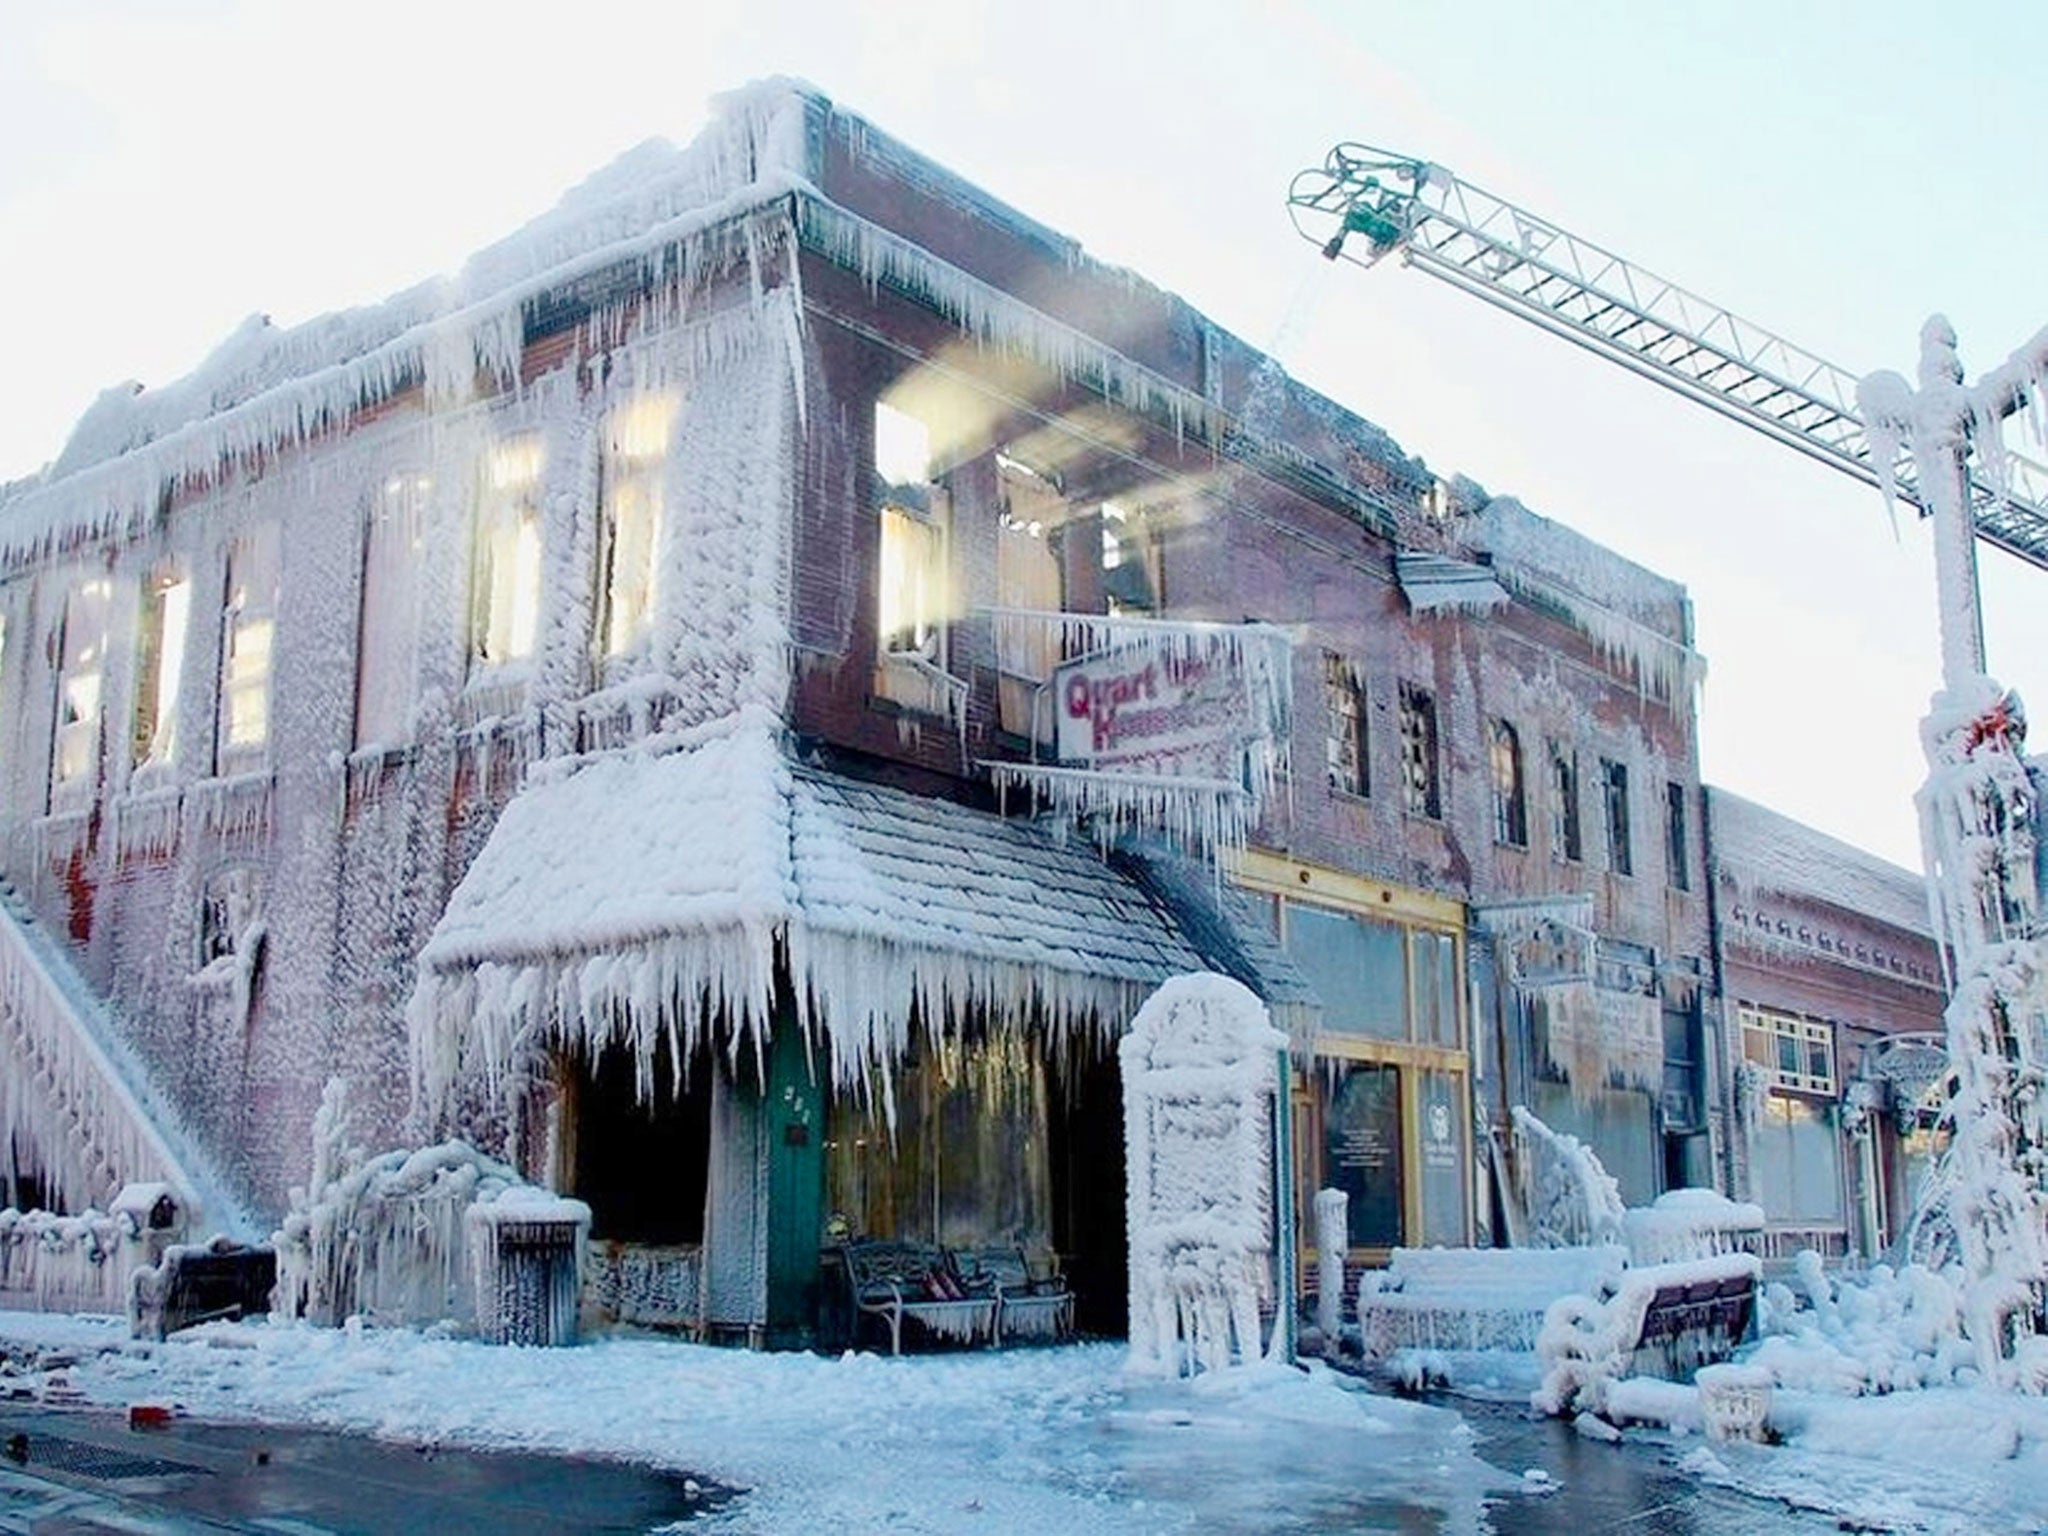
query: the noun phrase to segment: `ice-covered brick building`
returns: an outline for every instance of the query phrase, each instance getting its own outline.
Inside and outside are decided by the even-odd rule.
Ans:
[[[1876,1256],[1906,1234],[1919,1188],[1937,1148],[1937,1120],[1949,1094],[1942,958],[1933,934],[1925,881],[1918,876],[1717,787],[1707,789],[1710,837],[1715,853],[1718,946],[1733,1075],[1725,1183],[1765,1209],[1767,1257],[1784,1258],[1805,1247],[1831,1258]]]
[[[1013,1244],[1062,1259],[1088,1327],[1122,1327],[1125,1181],[1114,1040],[1160,981],[1203,967],[1242,979],[1297,1038],[1289,1158],[1299,1190],[1346,1189],[1353,1260],[1493,1230],[1494,1131],[1518,1102],[1594,1145],[1632,1199],[1710,1176],[1712,993],[1690,616],[1682,589],[1463,479],[1448,482],[1184,304],[989,197],[806,88],[773,82],[727,97],[697,143],[636,149],[450,279],[283,332],[254,319],[184,382],[108,392],[44,475],[0,491],[0,850],[6,859],[4,1169],[15,1202],[80,1206],[124,1178],[169,1179],[261,1231],[306,1174],[323,1083],[346,1075],[359,1136],[376,1147],[464,1130],[592,1207],[599,1297],[619,1315],[796,1338],[814,1328],[828,1231]]]

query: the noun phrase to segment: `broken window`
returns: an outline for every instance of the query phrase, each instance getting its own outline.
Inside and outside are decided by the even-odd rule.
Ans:
[[[964,689],[947,672],[945,625],[951,613],[948,574],[949,499],[933,475],[929,429],[917,418],[878,401],[874,414],[874,467],[880,516],[875,693],[913,711],[950,715],[963,703]]]
[[[136,769],[166,767],[175,762],[177,713],[190,610],[191,582],[178,566],[166,563],[151,572],[142,585],[137,638],[136,682],[131,735],[131,766]]]
[[[1355,663],[1335,653],[1324,653],[1324,677],[1327,718],[1326,750],[1327,782],[1332,789],[1340,793],[1362,797],[1370,794],[1367,694],[1364,676]]]
[[[1552,858],[1564,862],[1578,863],[1583,856],[1578,770],[1576,753],[1553,742],[1550,750]]]
[[[1627,765],[1613,760],[1602,759],[1602,790],[1610,869],[1625,876],[1632,873],[1632,859]]]
[[[202,891],[198,941],[197,967],[202,970],[227,956],[233,956],[252,933],[259,917],[260,874],[253,866],[237,864],[216,869],[206,881]]]
[[[1489,750],[1495,839],[1500,843],[1525,848],[1528,838],[1526,797],[1522,753],[1517,733],[1509,722],[1496,719],[1490,726]]]
[[[100,724],[110,583],[104,577],[81,581],[67,596],[58,648],[59,662],[51,773],[51,809],[62,809],[90,800],[97,780]]]
[[[1433,694],[1417,685],[1404,682],[1400,689],[1400,728],[1402,753],[1404,809],[1410,814],[1439,820],[1441,814],[1441,794],[1438,762],[1437,721]]]
[[[599,519],[597,644],[602,658],[626,656],[642,649],[648,640],[656,594],[664,470],[675,401],[665,394],[641,397],[614,411],[607,422],[602,448]]]
[[[1685,785],[1671,780],[1667,784],[1666,807],[1667,860],[1671,887],[1681,891],[1690,890],[1690,879]]]
[[[1150,615],[1158,609],[1159,576],[1156,545],[1142,515],[1113,502],[1104,502],[1100,508],[1102,585],[1110,615]]]
[[[278,569],[278,531],[275,524],[264,524],[234,542],[229,549],[221,623],[222,637],[215,748],[217,772],[227,773],[261,758],[267,747],[270,721],[270,690],[275,636]]]
[[[411,739],[420,617],[419,580],[424,558],[425,511],[430,482],[424,474],[399,475],[387,479],[372,507],[366,529],[360,609],[355,735],[357,748],[399,745]]]
[[[1055,479],[1000,451],[995,457],[1000,497],[997,544],[997,608],[1030,613],[1057,613],[1066,605],[1062,548],[1069,508]],[[996,627],[1001,728],[1015,735],[1045,735],[1052,722],[1033,720],[1038,691],[1063,659],[1058,626],[1051,623],[998,623]]]
[[[470,660],[472,672],[507,666],[531,658],[537,633],[540,590],[541,545],[538,501],[544,452],[538,438],[527,437],[500,443],[486,456],[476,516]]]

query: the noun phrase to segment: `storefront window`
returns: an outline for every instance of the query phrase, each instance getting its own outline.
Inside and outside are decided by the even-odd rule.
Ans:
[[[830,1108],[827,1153],[827,1207],[857,1235],[901,1238],[961,1247],[1004,1242],[1041,1250],[1050,1247],[1050,1167],[1046,1149],[1047,1098],[1044,1066],[1034,1042],[1018,1034],[1001,1033],[970,1043],[920,1041],[893,1086],[895,1125],[892,1133],[883,1104],[835,1098]]]
[[[1325,1186],[1342,1190],[1347,1194],[1348,1241],[1352,1247],[1391,1248],[1405,1242],[1400,1068],[1392,1065],[1349,1063],[1336,1066],[1324,1121],[1323,1178]]]
[[[1774,1092],[1767,1097],[1764,1118],[1752,1145],[1752,1193],[1771,1221],[1838,1223],[1844,1219],[1839,1139],[1835,1128],[1836,1112],[1834,1105]]]
[[[1468,1241],[1465,1204],[1466,1110],[1463,1075],[1429,1070],[1420,1074],[1420,1175],[1423,1217],[1422,1242],[1426,1245],[1458,1246]]]
[[[1286,947],[1291,958],[1308,977],[1322,1003],[1322,1028],[1327,1031],[1387,1040],[1407,1039],[1406,982],[1403,954],[1403,930],[1399,926],[1324,908],[1289,902],[1286,913]]]

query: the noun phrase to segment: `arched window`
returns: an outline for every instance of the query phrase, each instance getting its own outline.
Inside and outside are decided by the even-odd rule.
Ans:
[[[1494,720],[1490,729],[1490,756],[1495,835],[1498,842],[1517,847],[1526,847],[1528,838],[1526,797],[1522,754],[1517,733],[1505,720]]]

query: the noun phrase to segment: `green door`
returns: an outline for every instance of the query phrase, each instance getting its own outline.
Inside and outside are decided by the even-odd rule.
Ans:
[[[807,1346],[815,1329],[823,1221],[824,1103],[801,1033],[789,1009],[781,1006],[769,1054],[767,1091],[762,1107],[764,1133],[769,1139],[767,1322],[770,1347]]]

